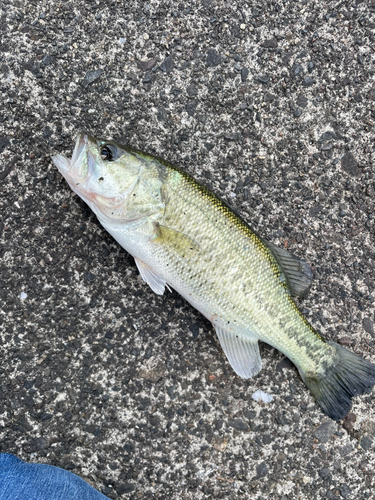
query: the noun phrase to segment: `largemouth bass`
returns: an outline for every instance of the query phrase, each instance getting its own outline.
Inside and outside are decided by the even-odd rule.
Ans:
[[[331,341],[326,342],[307,321],[298,309],[291,295],[303,295],[311,284],[311,271],[305,262],[259,237],[247,224],[220,199],[182,170],[161,159],[129,147],[81,134],[77,139],[72,158],[57,154],[53,161],[72,189],[88,204],[104,227],[122,247],[132,255],[143,279],[156,294],[163,294],[166,286],[171,286],[207,318],[211,321],[230,364],[239,377],[250,378],[261,370],[258,340],[265,342],[279,350],[295,364],[303,380],[325,413],[336,421],[344,417],[351,407],[353,396],[369,392],[375,383],[375,366],[362,358]]]

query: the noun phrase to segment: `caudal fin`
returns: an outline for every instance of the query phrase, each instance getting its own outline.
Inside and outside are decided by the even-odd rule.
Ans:
[[[351,408],[352,402],[352,397],[370,392],[375,383],[375,366],[361,357],[349,351],[343,347],[333,342],[328,343],[336,350],[335,363],[326,369],[324,376],[319,377],[305,374],[301,374],[304,381],[323,410],[330,418],[337,421],[345,417]]]

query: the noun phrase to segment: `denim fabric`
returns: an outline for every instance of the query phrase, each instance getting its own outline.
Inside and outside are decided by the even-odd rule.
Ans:
[[[108,500],[108,498],[96,490],[83,480],[74,474],[60,468],[44,464],[32,464],[26,463],[12,455],[0,453],[0,500]]]

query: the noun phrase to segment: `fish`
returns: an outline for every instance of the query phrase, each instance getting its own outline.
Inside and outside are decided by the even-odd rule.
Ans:
[[[168,287],[173,288],[212,323],[227,359],[236,374],[245,379],[253,378],[262,368],[259,346],[259,340],[272,346],[283,353],[297,368],[302,380],[307,386],[325,414],[336,422],[345,417],[352,406],[352,398],[370,392],[375,383],[375,365],[333,341],[326,341],[313,327],[298,309],[294,297],[306,294],[312,282],[312,271],[305,261],[267,241],[254,232],[244,220],[223,201],[185,171],[158,157],[110,140],[98,139],[84,133],[79,133],[71,159],[61,154],[53,156],[54,163],[71,188],[93,211],[101,224],[126,251],[132,255],[142,278],[156,294],[162,295]]]

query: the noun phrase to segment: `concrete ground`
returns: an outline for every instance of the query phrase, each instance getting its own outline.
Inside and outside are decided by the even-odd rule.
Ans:
[[[314,271],[314,284],[308,296],[298,304],[310,322],[326,336],[375,362],[375,223],[374,123],[375,119],[375,0],[326,2],[321,0],[223,1],[39,1],[3,0],[0,9],[0,260],[0,449],[27,460],[57,465],[80,475],[111,498],[194,500],[199,499],[374,499],[375,441],[374,393],[357,398],[348,417],[340,424],[329,420],[319,409],[291,363],[274,349],[262,344],[263,371],[251,381],[240,380],[229,367],[209,323],[174,292],[157,297],[141,279],[133,261],[101,227],[92,213],[67,185],[51,162],[51,153],[71,154],[76,133],[83,130],[107,138],[116,138],[148,152],[154,152],[185,169],[233,206],[259,234],[307,259]],[[274,397],[271,402],[255,401],[252,396],[259,389]]]

